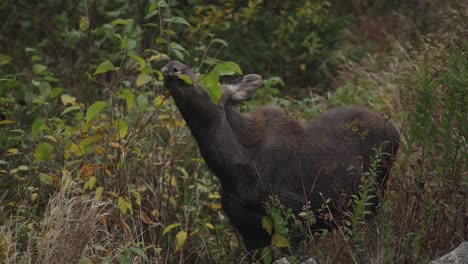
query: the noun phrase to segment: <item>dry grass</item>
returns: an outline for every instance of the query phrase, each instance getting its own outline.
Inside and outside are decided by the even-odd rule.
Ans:
[[[42,230],[42,236],[39,243],[38,259],[40,263],[79,263],[88,248],[98,233],[100,218],[107,214],[105,208],[107,203],[94,200],[95,199],[83,199],[80,197],[72,197],[65,191],[60,191],[49,201],[44,219],[44,226]]]

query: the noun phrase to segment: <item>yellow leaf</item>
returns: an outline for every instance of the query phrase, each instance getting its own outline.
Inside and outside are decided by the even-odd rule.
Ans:
[[[36,229],[34,228],[35,224],[34,222],[28,222],[30,223],[26,223],[28,224],[26,225],[28,229],[32,230]]]
[[[95,194],[95,198],[96,200],[100,200],[101,199],[104,188],[105,187],[98,187],[96,190]]]
[[[16,148],[11,148],[13,149],[9,149],[6,151],[10,154],[8,154],[9,156],[12,155],[18,155],[20,153],[18,149]]]
[[[154,61],[167,60],[169,58],[166,54],[162,53],[159,54],[155,55],[154,55],[147,59],[148,62]]]
[[[69,105],[67,104],[75,105],[76,99],[76,98],[66,94],[62,94],[64,95],[61,95],[61,100],[64,106],[65,105]]]
[[[159,210],[152,210],[151,212],[151,216],[152,215],[156,217],[159,217],[160,215],[160,214]]]
[[[170,183],[172,187],[177,188],[178,183],[177,185],[177,179],[175,177],[171,177],[171,182]]]
[[[272,245],[278,248],[282,248],[289,247],[289,243],[286,237],[282,236],[283,235],[274,234],[271,241]]]
[[[272,219],[270,217],[266,216],[262,218],[262,225],[263,229],[267,231],[270,235],[272,234],[273,224]]]
[[[222,208],[221,204],[211,204],[208,206],[212,209],[217,210]]]
[[[189,238],[190,237],[198,233],[199,231],[199,229],[197,229],[195,230],[189,234]]]
[[[44,137],[56,143],[57,142],[59,141],[54,137],[50,135],[47,135],[45,136]]]
[[[7,120],[2,120],[0,121],[0,125],[7,124],[11,124],[16,122],[13,120],[5,119]]]
[[[132,205],[123,197],[119,197],[118,200],[118,206],[122,214],[126,214],[127,213],[127,209],[130,213],[133,213],[132,209]]]
[[[84,186],[84,190],[89,189],[89,190],[93,190],[97,179],[96,177],[92,176],[93,177],[89,177],[88,181],[86,182]]]
[[[210,199],[218,199],[222,197],[220,195],[219,192],[212,192],[214,193],[210,193],[209,196]]]
[[[206,223],[205,226],[209,229],[214,230],[214,226],[210,223]]]
[[[166,98],[163,96],[160,95],[156,97],[153,101],[153,105],[157,107],[159,107],[165,102]]]
[[[138,189],[139,192],[145,192],[147,190],[147,186],[145,185],[140,185]]]
[[[183,231],[179,231],[177,235],[176,235],[175,252],[181,252],[182,250],[188,235],[187,236],[187,232]]]
[[[141,205],[141,198],[140,194],[136,191],[135,190],[131,190],[130,192],[134,198],[135,199],[135,203],[138,205]]]
[[[175,197],[170,196],[172,197],[169,197],[168,201],[169,205],[175,209],[179,206],[178,205],[175,199],[173,198]]]
[[[28,171],[29,169],[27,166],[23,165],[22,165],[17,168],[17,169],[21,171]]]
[[[30,200],[31,198],[31,202],[34,202],[32,203],[36,202],[38,197],[38,193],[34,193],[32,194]]]
[[[163,236],[170,231],[175,228],[180,226],[182,224],[178,223],[174,223],[176,224],[172,224],[166,227],[163,232],[162,236]]]
[[[102,147],[102,146],[96,145],[98,146],[95,146],[94,150],[95,154],[100,155],[105,154],[106,152],[105,148]]]
[[[69,147],[68,151],[72,152],[73,154],[77,156],[81,156],[85,154],[85,150],[86,149],[82,148],[75,143],[71,143]]]

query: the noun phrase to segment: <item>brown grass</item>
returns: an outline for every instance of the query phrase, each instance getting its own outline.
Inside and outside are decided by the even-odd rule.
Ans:
[[[94,200],[95,199],[83,199],[79,197],[70,197],[66,191],[60,191],[49,201],[44,219],[44,226],[42,230],[42,236],[39,242],[40,245],[38,255],[39,263],[79,263],[88,247],[90,246],[93,239],[97,236],[99,227],[98,221],[102,216],[106,215],[105,207],[107,203]]]

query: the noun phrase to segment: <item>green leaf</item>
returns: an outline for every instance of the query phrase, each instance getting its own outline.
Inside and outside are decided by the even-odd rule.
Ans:
[[[50,92],[50,97],[53,98],[54,98],[62,94],[63,94],[64,90],[63,88],[53,88]]]
[[[33,62],[33,63],[41,60],[42,58],[40,56],[34,55],[32,56],[31,57],[31,62]],[[0,64],[1,66],[1,62]]]
[[[97,245],[93,246],[93,248],[99,251],[103,252],[107,251],[106,248],[101,245]]]
[[[116,257],[119,261],[122,264],[130,264],[131,262],[130,258],[128,256],[121,254],[117,255]]]
[[[37,50],[33,48],[26,47],[25,50],[26,53],[33,53],[37,52]]]
[[[146,94],[140,93],[142,94],[139,94],[136,100],[137,101],[137,105],[142,109],[146,109],[148,106],[148,96]]]
[[[156,36],[155,42],[158,44],[164,44],[168,42],[163,38],[158,36],[157,38]]]
[[[51,176],[45,173],[40,173],[39,176],[41,182],[47,185],[53,185],[53,180]]]
[[[69,107],[68,107],[62,112],[60,116],[62,116],[72,111],[80,110],[80,107],[78,106],[71,106]]]
[[[151,76],[148,74],[144,73],[140,73],[137,77],[136,81],[136,85],[139,86],[140,86],[145,84],[151,80]]]
[[[97,68],[94,74],[95,75],[103,73],[110,71],[112,71],[117,69],[110,61],[106,60],[107,61],[102,62]]]
[[[146,255],[142,249],[140,248],[133,247],[129,248],[130,250],[141,257],[145,260],[147,261],[148,259]]]
[[[201,78],[199,78],[200,82],[205,88],[207,92],[211,98],[213,102],[217,104],[222,94],[219,82],[220,74],[216,71],[212,70],[209,74]]]
[[[12,61],[12,58],[8,56],[1,54],[0,55],[0,66],[8,64]]]
[[[145,23],[140,25],[143,27],[152,27],[157,28],[160,26],[158,24],[152,23]]]
[[[136,40],[132,39],[130,39],[126,36],[125,35],[121,42],[121,46],[120,44],[121,49],[126,50],[133,50],[136,46]]]
[[[50,159],[54,152],[54,147],[47,143],[41,143],[37,145],[34,154],[34,162],[43,161]]]
[[[214,39],[210,42],[215,43],[219,43],[225,47],[229,47],[228,46],[227,42],[221,39]]]
[[[263,263],[268,264],[273,263],[273,259],[272,252],[271,248],[267,247],[265,247],[264,249],[263,247],[262,253]]]
[[[188,235],[187,232],[183,231],[179,231],[177,235],[176,236],[175,248],[175,252],[181,252],[186,241]]]
[[[187,50],[181,45],[175,42],[172,42],[169,44],[170,48],[178,50],[187,52]]]
[[[41,93],[42,96],[47,97],[49,96],[51,89],[50,84],[47,82],[40,82],[39,89]]]
[[[224,62],[220,63],[215,66],[214,70],[218,72],[219,75],[227,75],[242,74],[242,70],[240,69],[239,65],[234,62],[230,61],[226,62]]]
[[[125,89],[123,89],[119,91],[118,95],[122,98],[126,100],[127,108],[128,111],[130,111],[133,107],[134,106],[136,101],[135,102],[135,97],[133,93],[129,90]]]
[[[184,18],[175,16],[176,17],[174,17],[163,19],[163,21],[171,23],[181,24],[191,27],[191,26]]]
[[[48,67],[40,64],[34,64],[32,68],[32,71],[34,75],[40,75],[45,74],[45,72],[47,68]]]
[[[159,12],[159,10],[157,9],[155,9],[151,11],[143,18],[146,20],[158,14]]]
[[[149,12],[150,12],[158,8],[159,8],[159,7],[158,3],[153,3],[149,6],[148,11]]]
[[[47,130],[50,128],[46,125],[45,120],[44,118],[39,117],[37,118],[36,118],[32,125],[32,129],[31,133],[33,137],[36,137],[40,131]]]
[[[184,60],[184,56],[183,53],[176,49],[171,49],[170,51],[175,55],[177,59],[182,60]]]
[[[122,19],[120,18],[115,20],[110,24],[117,25],[132,25],[134,21],[133,19]]]
[[[173,229],[182,225],[179,223],[175,223],[173,224],[172,224],[166,227],[163,232],[162,236],[163,236]]]
[[[115,122],[116,129],[117,127],[119,137],[120,139],[125,138],[128,132],[128,125],[126,121],[122,119],[120,119]]]
[[[88,123],[105,108],[107,104],[103,101],[98,101],[94,103],[87,109],[87,111],[85,119],[87,123]]]
[[[159,7],[169,7],[169,6],[166,1],[159,0],[161,1],[157,1],[159,2],[157,3]]]
[[[191,78],[187,75],[183,74],[185,75],[181,75],[180,74],[179,79],[183,80],[186,84],[191,85],[193,84],[193,82]]]
[[[213,102],[217,104],[222,94],[220,85],[219,80],[221,75],[225,75],[242,74],[242,71],[238,65],[239,64],[229,61],[228,62],[224,62],[216,64],[214,68],[203,78],[199,78],[200,82],[205,88],[207,92],[213,101]]]

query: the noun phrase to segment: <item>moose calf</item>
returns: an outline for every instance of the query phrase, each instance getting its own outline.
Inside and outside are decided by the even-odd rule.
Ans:
[[[307,202],[311,210],[320,209],[326,199],[330,201],[328,205],[332,213],[338,217],[347,206],[351,195],[356,195],[363,173],[369,171],[371,158],[380,152],[376,183],[382,187],[399,145],[399,135],[394,125],[381,115],[359,107],[345,107],[333,108],[314,120],[299,120],[288,117],[279,109],[268,107],[262,107],[247,113],[240,113],[235,106],[238,102],[249,99],[262,82],[261,76],[254,74],[243,76],[236,82],[222,85],[222,97],[218,105],[214,104],[204,89],[196,84],[196,77],[186,65],[177,61],[172,61],[162,68],[165,84],[197,143],[201,154],[210,170],[219,178],[222,189],[222,206],[232,225],[238,229],[247,250],[258,249],[269,245],[271,237],[262,226],[262,219],[266,214],[264,203],[269,196],[277,196],[283,205],[293,209],[293,213],[299,213]],[[311,228],[318,229],[329,227],[330,223],[321,217]],[[188,84],[178,77],[188,75],[194,83]],[[384,151],[375,152],[379,148]]]

